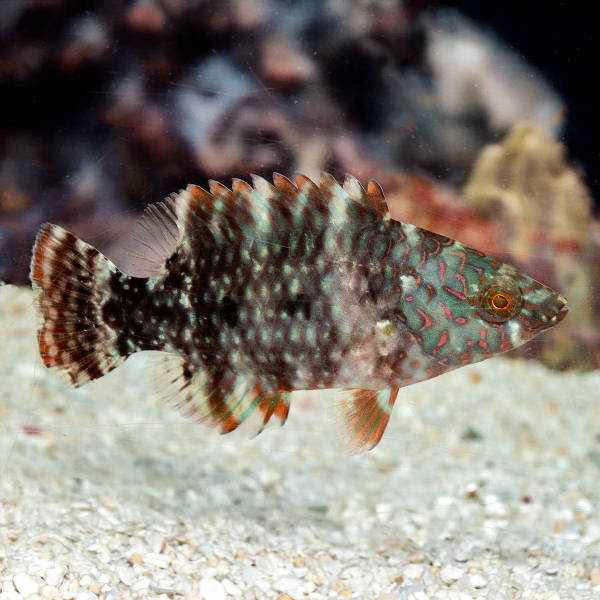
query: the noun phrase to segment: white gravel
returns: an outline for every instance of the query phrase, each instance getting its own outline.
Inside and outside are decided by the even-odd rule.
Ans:
[[[0,288],[0,600],[178,598],[261,600],[273,598],[364,598],[384,600],[473,599],[500,600],[522,598],[545,600],[600,598],[600,374],[554,373],[537,364],[499,358],[402,390],[384,440],[374,451],[349,459],[340,452],[327,414],[331,399],[323,394],[296,394],[288,423],[248,441],[243,431],[225,437],[180,417],[148,391],[143,382],[144,356],[133,357],[109,376],[80,390],[66,390],[36,359],[35,323],[29,290]]]

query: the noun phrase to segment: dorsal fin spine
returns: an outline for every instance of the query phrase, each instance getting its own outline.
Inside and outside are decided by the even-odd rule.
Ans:
[[[358,180],[348,174],[342,187],[331,174],[323,173],[318,186],[306,176],[300,174],[295,177],[296,184],[280,174],[273,173],[273,184],[258,176],[253,176],[254,187],[239,179],[233,179],[231,190],[219,182],[209,181],[210,192],[192,184],[158,204],[149,206],[141,220],[141,226],[146,229],[145,240],[138,240],[144,248],[134,253],[136,259],[147,262],[145,269],[150,276],[162,273],[162,266],[179,245],[185,253],[194,252],[194,240],[203,244],[216,244],[238,243],[240,234],[257,240],[269,236],[276,237],[289,236],[290,229],[301,230],[308,236],[327,229],[330,238],[334,231],[355,219],[390,218],[381,187],[375,181],[370,181],[366,192]],[[155,242],[148,243],[148,234]]]
[[[346,192],[338,183],[333,176],[327,173],[323,173],[321,177],[320,188],[324,195],[328,196],[329,204],[329,208],[332,219],[336,226],[343,226],[352,210],[352,204]]]

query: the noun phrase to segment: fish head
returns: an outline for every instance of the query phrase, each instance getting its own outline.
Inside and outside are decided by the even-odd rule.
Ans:
[[[424,261],[423,267],[411,276],[404,276],[402,312],[405,325],[419,345],[421,352],[448,370],[472,363],[478,362],[520,346],[538,334],[560,323],[568,313],[567,301],[564,297],[511,266],[481,252],[454,241],[450,241],[436,256],[434,261]]]
[[[507,264],[502,263],[496,268],[490,268],[484,272],[471,297],[475,307],[475,318],[479,319],[482,327],[503,327],[510,340],[510,347],[514,348],[529,340],[538,334],[558,324],[565,318],[569,311],[566,298],[544,285]],[[493,262],[494,267],[499,263]]]
[[[449,362],[465,364],[477,362],[518,347],[542,332],[556,325],[566,317],[568,310],[566,299],[550,288],[542,284],[513,267],[480,252],[465,252],[466,260],[458,273],[458,279],[464,282],[466,302],[455,302],[452,307],[452,317],[456,326],[449,328],[449,338],[455,350],[449,356]],[[452,271],[446,275],[452,276]]]

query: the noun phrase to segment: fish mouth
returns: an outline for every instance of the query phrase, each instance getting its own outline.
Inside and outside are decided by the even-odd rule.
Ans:
[[[567,315],[569,311],[569,307],[567,305],[567,299],[562,296],[558,296],[557,301],[557,305],[558,307],[556,311],[552,316],[548,318],[548,326],[553,326],[561,322]]]
[[[569,307],[567,305],[567,299],[562,296],[558,297],[559,306],[558,311],[556,315],[557,323],[562,321],[567,315],[569,311]]]
[[[537,314],[534,321],[524,323],[523,339],[526,340],[540,333],[552,328],[562,321],[567,316],[569,309],[566,298],[561,296],[557,296],[550,302],[552,307],[550,310],[546,309],[542,314]]]

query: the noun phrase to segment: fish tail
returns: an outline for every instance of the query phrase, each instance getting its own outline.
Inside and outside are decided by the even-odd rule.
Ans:
[[[122,354],[116,343],[118,332],[106,322],[103,316],[103,307],[111,292],[110,280],[120,274],[115,265],[100,252],[59,226],[47,223],[39,230],[33,251],[30,276],[34,289],[37,293],[36,301],[39,319],[38,342],[41,356],[45,366],[56,371],[67,384],[76,387],[103,376],[127,359],[127,354]]]

